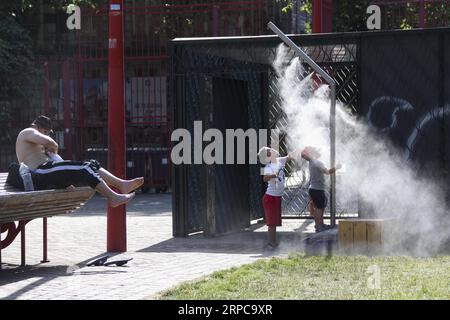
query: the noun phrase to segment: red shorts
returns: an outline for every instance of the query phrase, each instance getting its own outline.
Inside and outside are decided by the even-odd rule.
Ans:
[[[282,197],[280,196],[273,196],[266,194],[263,197],[262,201],[265,214],[265,218],[267,226],[281,226],[281,201]]]

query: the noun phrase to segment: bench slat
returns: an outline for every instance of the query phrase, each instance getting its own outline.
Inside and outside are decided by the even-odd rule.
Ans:
[[[10,222],[12,221],[29,220],[34,219],[38,217],[50,217],[56,215],[64,214],[68,214],[73,212],[78,209],[83,205],[81,204],[73,204],[58,208],[48,209],[50,208],[45,208],[28,213],[26,212],[17,214],[17,213],[2,215],[0,217],[0,223]]]
[[[18,204],[12,205],[6,204],[2,207],[0,207],[0,217],[6,214],[26,212],[32,213],[32,212],[46,208],[50,209],[53,208],[57,208],[69,205],[78,204],[84,204],[87,200],[83,197],[79,198],[66,200],[67,201],[59,201],[56,205],[53,201],[43,202],[39,202],[39,206],[36,206],[36,204],[29,204],[26,206]]]
[[[67,206],[56,209],[50,209],[46,208],[41,210],[37,210],[30,213],[25,212],[21,213],[16,213],[8,214],[0,216],[0,222],[7,222],[25,220],[29,220],[33,219],[37,216],[48,217],[63,214],[67,214],[72,212],[81,207],[81,205],[76,205],[72,204]]]
[[[56,190],[47,190],[28,192],[19,192],[3,194],[0,194],[0,209],[2,204],[3,203],[19,203],[37,201],[55,201],[56,204],[59,199],[68,199],[80,197],[87,197],[92,194],[93,194],[93,190],[87,186],[87,189],[82,189],[80,188],[74,191],[69,191],[60,189]]]
[[[35,201],[30,203],[22,204],[15,203],[13,204],[5,203],[0,206],[0,215],[17,212],[17,213],[24,212],[32,213],[33,211],[40,210],[40,208],[57,208],[61,206],[64,206],[68,204],[75,204],[84,203],[90,198],[80,197],[68,200],[61,200],[57,202],[51,201],[39,202],[41,201]]]
[[[25,192],[6,184],[7,173],[0,173],[0,223],[32,219],[70,213],[76,210],[86,203],[96,192],[90,187],[78,187],[73,191],[69,191],[65,189],[39,190],[40,191]]]

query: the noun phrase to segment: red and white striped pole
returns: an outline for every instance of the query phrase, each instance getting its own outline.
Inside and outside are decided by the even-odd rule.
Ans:
[[[108,61],[108,170],[113,174],[121,178],[125,178],[126,145],[125,134],[125,111],[124,88],[124,58],[123,35],[123,0],[109,0],[109,38]],[[107,251],[118,252],[125,252],[127,248],[126,241],[126,208],[124,204],[115,208],[108,206],[107,223]]]

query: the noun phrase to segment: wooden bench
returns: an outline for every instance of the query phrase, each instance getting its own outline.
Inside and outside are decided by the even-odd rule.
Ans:
[[[96,192],[90,187],[83,187],[77,188],[73,191],[69,191],[65,189],[57,189],[28,192],[21,191],[5,183],[7,177],[7,173],[0,173],[0,270],[1,268],[1,250],[7,247],[12,243],[19,233],[21,234],[21,265],[25,266],[25,225],[30,221],[37,218],[43,218],[43,260],[40,262],[48,262],[47,257],[47,218],[55,215],[71,213],[86,203]],[[4,232],[6,235],[3,240],[1,236]]]

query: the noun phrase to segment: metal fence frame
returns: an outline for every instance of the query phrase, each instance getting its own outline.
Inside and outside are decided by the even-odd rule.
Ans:
[[[368,94],[359,91],[362,87],[362,75],[369,76],[362,69],[361,61],[369,62],[363,58],[363,51],[370,47],[370,43],[383,43],[384,39],[389,39],[398,50],[396,43],[408,43],[411,50],[411,43],[417,43],[422,36],[440,39],[439,49],[444,45],[443,39],[447,39],[446,46],[448,47],[450,28],[433,29],[384,31],[331,34],[288,36],[296,45],[301,44],[301,49],[310,56],[314,57],[316,63],[330,74],[337,83],[336,93],[337,99],[352,107],[354,112],[361,110],[367,111],[367,106],[362,106],[362,102]],[[208,69],[200,63],[196,64],[184,63],[182,56],[187,55],[186,50],[194,47],[197,52],[205,52],[211,61],[218,61],[224,57],[230,58],[234,55],[241,55],[240,59],[245,62],[250,61],[257,63],[268,63],[273,60],[275,52],[274,47],[280,43],[280,39],[276,36],[202,39],[175,39],[171,45],[172,52],[171,87],[171,93],[174,98],[171,105],[174,115],[173,128],[184,127],[177,117],[184,117],[188,107],[182,93],[186,90],[180,81],[184,74],[195,74],[200,75],[220,71],[213,68]],[[173,184],[178,186],[173,195],[174,235],[179,236],[187,235],[192,232],[205,230],[198,216],[199,223],[194,229],[190,223],[191,218],[186,210],[195,201],[189,197],[185,191],[190,187],[186,183],[190,181],[190,168],[181,169],[173,166]],[[442,68],[432,76],[438,77],[439,91],[441,96],[447,81]],[[357,200],[357,214],[370,215],[370,210]],[[448,65],[448,58],[443,57],[443,53],[432,50],[428,53]],[[349,216],[340,210],[339,195],[337,193],[336,218],[341,219]],[[266,106],[270,97],[267,87],[263,99]],[[233,72],[233,68],[229,65],[224,65],[222,72]],[[265,114],[265,128],[269,128],[269,116]],[[305,215],[293,215],[292,218],[309,218]],[[273,118],[271,122],[283,122],[283,119]],[[342,60],[338,60],[343,51],[346,56]],[[448,94],[439,101],[448,101]],[[191,49],[191,58],[195,56]],[[385,88],[389,93],[392,88]],[[280,112],[274,109],[275,114]],[[417,42],[409,42],[413,39]],[[278,90],[275,86],[272,90]]]

